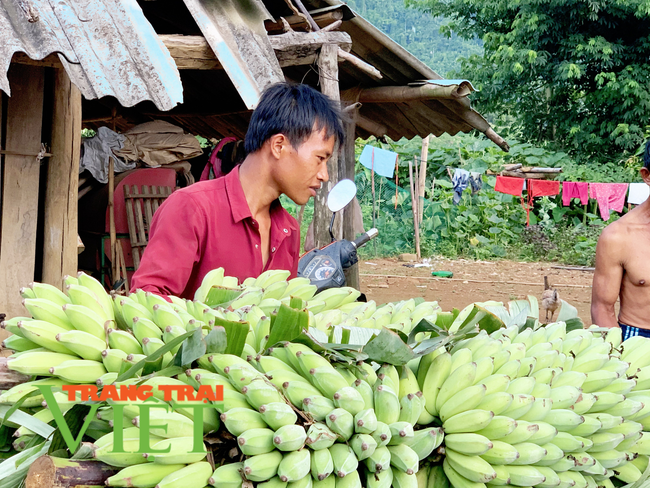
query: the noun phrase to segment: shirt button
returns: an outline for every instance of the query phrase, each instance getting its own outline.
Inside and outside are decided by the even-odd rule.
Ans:
[[[288,231],[285,227],[283,230],[283,231],[285,234],[289,232]]]
[[[275,252],[276,250],[276,249],[274,246],[272,249],[272,252]]]
[[[257,250],[259,247],[259,245],[256,244],[255,247]]]

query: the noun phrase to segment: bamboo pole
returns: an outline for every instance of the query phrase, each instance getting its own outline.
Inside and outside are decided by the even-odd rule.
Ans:
[[[424,138],[422,142],[422,146],[420,160],[419,178],[418,193],[419,199],[418,203],[419,217],[419,222],[421,225],[423,218],[423,212],[425,192],[426,178],[427,167],[428,151],[430,139],[430,135]]]
[[[418,220],[418,216],[417,201],[414,197],[415,197],[414,183],[413,178],[413,163],[409,159],[409,170],[410,188],[412,207],[414,225],[415,243],[417,259],[419,260],[421,259],[420,246],[420,241]]]
[[[376,228],[375,217],[376,198],[375,193],[374,167],[374,148],[373,148],[371,160],[371,178],[372,200],[372,222],[373,228]],[[374,254],[377,255],[376,240],[373,240]]]

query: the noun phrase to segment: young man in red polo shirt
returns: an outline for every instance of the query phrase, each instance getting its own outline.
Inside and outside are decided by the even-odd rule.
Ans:
[[[286,269],[296,276],[300,247],[300,230],[296,221],[282,207],[278,199],[284,193],[298,205],[304,205],[328,179],[327,161],[343,140],[343,129],[339,110],[329,98],[308,86],[282,83],[268,87],[252,115],[245,139],[246,157],[242,164],[223,177],[197,183],[173,193],[156,212],[149,232],[149,241],[139,268],[132,278],[132,291],[138,288],[161,295],[172,295],[192,299],[206,272],[222,266],[226,273],[241,280],[257,276],[267,269]]]

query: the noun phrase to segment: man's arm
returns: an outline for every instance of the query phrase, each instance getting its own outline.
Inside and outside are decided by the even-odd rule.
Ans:
[[[149,241],[144,253],[139,267],[133,277],[131,287],[133,291],[138,288],[164,296],[171,295],[180,296],[185,289],[190,278],[194,264],[198,261],[200,253],[200,241],[199,230],[203,216],[201,209],[197,208],[191,198],[174,192],[160,207],[154,215],[149,235]]]
[[[596,262],[592,290],[591,316],[593,324],[603,327],[618,327],[618,322],[615,312],[615,304],[619,296],[623,274],[623,268],[619,253],[620,247],[615,228],[607,227],[601,235],[598,241],[596,251]]]

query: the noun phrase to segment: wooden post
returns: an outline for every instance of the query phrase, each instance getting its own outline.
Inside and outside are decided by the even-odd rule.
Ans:
[[[111,267],[111,281],[108,285],[113,285],[117,280],[120,271],[118,258],[116,248],[117,243],[116,238],[115,216],[114,205],[114,160],[111,156],[109,159],[108,178],[108,197],[109,219],[109,233],[110,245]],[[106,286],[106,282],[101,284]]]
[[[356,121],[358,113],[358,106],[354,101],[355,108],[346,111],[348,118],[345,122],[344,126],[345,132],[345,141],[342,153],[342,158],[339,162],[339,179],[351,179],[353,182],[355,178],[355,145]],[[354,216],[353,202],[343,210],[343,238],[350,240],[355,239]],[[346,282],[348,286],[360,289],[359,265],[356,264],[345,270]]]
[[[48,456],[40,456],[30,467],[25,482],[25,488],[85,488],[104,487],[106,479],[119,472],[121,468],[113,467],[101,462],[92,460],[75,461],[67,459]]]
[[[423,138],[420,162],[418,193],[419,198],[418,205],[419,217],[418,219],[420,224],[422,223],[425,191],[426,179],[427,163],[429,143],[430,139],[430,135]]]
[[[330,190],[339,180],[339,159],[336,151],[329,160],[327,164],[329,179],[317,193],[314,203],[314,211],[313,226],[315,247],[322,247],[331,241],[329,234],[329,225],[331,218],[331,213],[327,207],[327,196]],[[338,46],[333,44],[326,44],[322,46],[318,61],[321,92],[336,102],[340,101],[338,74]],[[342,237],[341,217],[337,216],[334,227],[334,236],[338,239]]]
[[[54,98],[52,124],[51,156],[47,169],[47,186],[45,190],[44,225],[45,229],[43,271],[42,281],[62,288],[64,275],[77,275],[77,238],[78,234],[77,221],[78,183],[81,140],[82,100],[80,91],[71,81],[63,68],[55,69]]]
[[[421,259],[420,246],[418,218],[417,219],[418,214],[417,203],[414,186],[413,171],[413,162],[409,160],[409,168],[410,188],[412,207],[414,225],[415,245],[416,249],[416,253],[418,260]]]
[[[8,99],[6,121],[7,132],[5,150],[15,152],[11,155],[7,154],[4,160],[2,219],[0,243],[0,311],[10,317],[24,315],[19,288],[26,285],[34,280],[38,209],[40,162],[36,156],[41,149],[41,134],[43,110],[44,71],[42,67],[12,64],[8,72],[12,94]],[[2,339],[8,335],[2,331]]]

